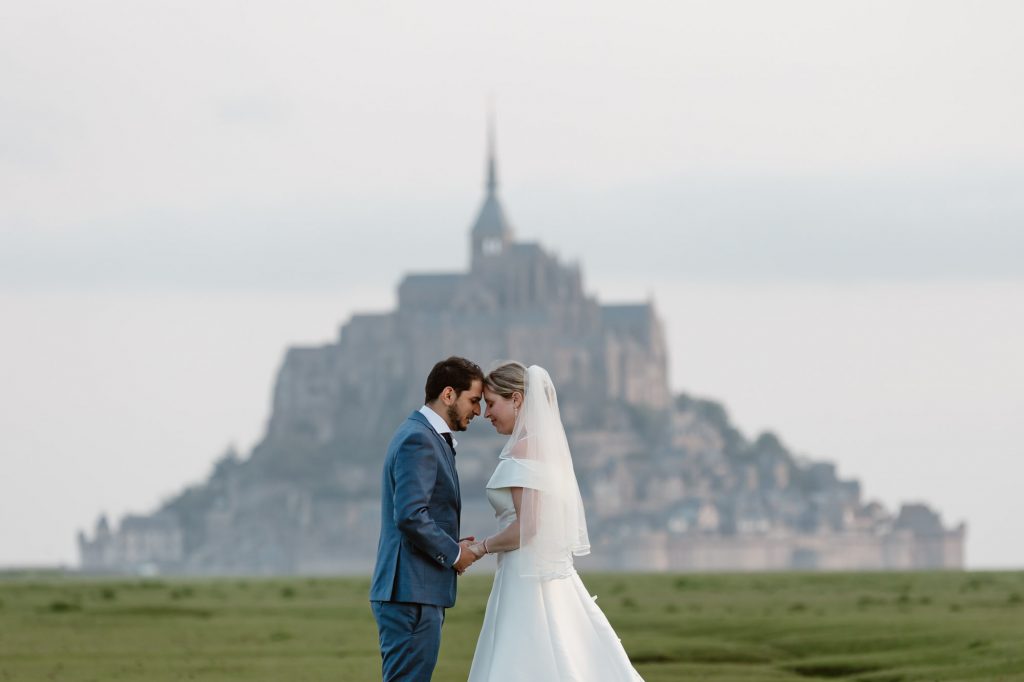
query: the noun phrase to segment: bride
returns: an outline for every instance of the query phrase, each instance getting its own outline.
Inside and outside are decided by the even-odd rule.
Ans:
[[[494,369],[485,379],[486,416],[500,434],[510,435],[485,491],[498,519],[498,532],[469,547],[478,556],[497,554],[497,568],[469,676],[469,682],[567,682],[642,682],[607,619],[587,591],[573,566],[573,557],[589,554],[590,549],[584,511],[565,433],[561,423],[555,390],[547,370],[510,361]]]

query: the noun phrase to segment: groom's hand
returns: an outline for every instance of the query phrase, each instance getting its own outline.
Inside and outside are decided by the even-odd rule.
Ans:
[[[460,575],[478,559],[477,555],[472,551],[471,546],[473,543],[473,538],[466,538],[459,542],[461,549],[459,560],[455,563],[453,567]]]

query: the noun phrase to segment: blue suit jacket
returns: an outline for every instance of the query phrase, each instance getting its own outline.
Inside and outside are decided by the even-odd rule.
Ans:
[[[461,501],[454,454],[448,444],[432,427],[426,418],[416,410],[397,430],[388,447],[383,468],[383,476],[380,537],[370,594],[370,601],[410,602],[448,607],[454,606],[456,596],[456,574],[453,565],[460,551],[458,541],[460,526]]]

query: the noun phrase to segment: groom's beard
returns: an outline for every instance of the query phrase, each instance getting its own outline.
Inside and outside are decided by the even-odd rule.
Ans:
[[[457,410],[454,404],[450,406],[447,406],[447,414],[449,423],[453,425],[452,428],[456,431],[465,431],[466,427],[462,424],[462,419]]]

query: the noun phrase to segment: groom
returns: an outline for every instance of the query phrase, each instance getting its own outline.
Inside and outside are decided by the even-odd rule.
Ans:
[[[455,461],[455,442],[452,431],[463,431],[480,411],[484,374],[479,366],[461,357],[451,357],[435,364],[426,381],[424,407],[412,413],[398,429],[388,446],[383,469],[381,529],[370,595],[371,606],[378,628],[384,681],[422,682],[430,679],[437,660],[445,609],[454,605],[456,597],[456,577],[478,559],[470,548],[473,538],[459,539],[461,500]]]

